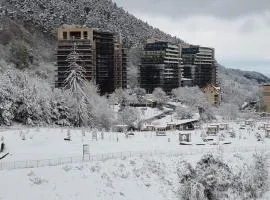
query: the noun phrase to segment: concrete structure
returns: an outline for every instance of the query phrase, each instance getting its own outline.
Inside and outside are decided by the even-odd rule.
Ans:
[[[126,60],[126,53],[122,46],[121,41],[114,33],[107,32],[96,29],[72,25],[67,25],[57,29],[57,76],[56,87],[64,87],[64,81],[67,77],[68,67],[67,57],[71,51],[75,42],[77,48],[76,52],[79,54],[80,58],[77,63],[85,68],[85,76],[88,81],[92,80],[97,84],[102,94],[113,92],[116,88],[126,88],[127,83],[126,68],[127,61]]]
[[[165,92],[170,93],[172,89],[180,87],[181,83],[181,65],[180,50],[179,46],[168,42],[163,41],[159,41],[155,39],[149,39],[145,45],[142,58],[141,57],[140,76],[140,86],[145,89],[149,93],[153,92],[154,89],[158,87],[162,88]]]
[[[179,133],[179,141],[181,145],[181,142],[191,142],[191,133]]]
[[[181,49],[181,56],[183,63],[183,76],[184,78],[188,78],[193,80],[193,84],[202,88],[208,84],[212,84],[216,86],[216,75],[217,71],[216,69],[215,52],[213,48],[197,46],[189,45],[191,46],[182,46]]]
[[[219,97],[221,96],[220,91],[220,87],[217,87],[212,84],[207,84],[206,86],[202,88],[203,93],[204,92],[209,103],[213,105],[220,105],[221,98]]]
[[[264,84],[262,87],[262,105],[263,103],[261,110],[262,110],[266,112],[270,113],[270,84]]]

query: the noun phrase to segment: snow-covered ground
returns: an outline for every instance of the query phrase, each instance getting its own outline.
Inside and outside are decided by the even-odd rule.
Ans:
[[[70,129],[71,135],[71,141],[63,141],[67,135],[68,129],[64,128],[37,128],[15,127],[0,130],[0,139],[3,135],[7,150],[10,154],[0,162],[0,163],[19,161],[54,159],[65,157],[82,156],[83,144],[89,144],[91,155],[106,153],[129,152],[157,152],[152,155],[142,153],[140,156],[124,156],[117,158],[107,160],[86,162],[84,163],[80,162],[73,164],[67,164],[50,167],[43,167],[30,169],[4,170],[0,170],[0,199],[6,200],[25,199],[47,199],[78,199],[82,200],[86,199],[101,200],[121,199],[130,200],[136,199],[174,200],[179,199],[178,192],[179,184],[176,172],[178,164],[180,160],[187,160],[192,163],[197,162],[205,152],[213,152],[223,156],[223,158],[232,168],[236,164],[249,162],[251,157],[255,150],[259,151],[270,152],[270,138],[265,138],[264,131],[257,128],[263,124],[258,124],[253,128],[240,129],[240,124],[230,122],[229,126],[236,134],[236,138],[231,138],[226,130],[222,132],[225,134],[225,141],[231,142],[231,144],[221,145],[211,145],[211,142],[200,145],[204,143],[200,136],[205,130],[206,124],[200,129],[192,131],[186,131],[191,133],[192,145],[179,145],[179,131],[169,131],[166,136],[156,136],[155,132],[135,132],[135,136],[130,136],[126,138],[124,133],[104,132],[104,138],[102,141],[102,132],[97,132],[98,138],[93,140],[93,130],[86,130],[84,137],[81,129]],[[259,133],[263,136],[263,141],[258,141],[254,133]],[[267,194],[263,199],[268,199]],[[218,136],[213,138],[217,140]],[[21,139],[25,136],[25,140]]]
[[[104,132],[104,139],[102,140],[102,132],[97,132],[97,140],[93,139],[93,131],[85,131],[85,136],[81,135],[83,131],[79,129],[71,129],[71,141],[64,141],[64,139],[67,135],[68,129],[54,128],[34,128],[30,129],[26,128],[20,128],[16,129],[7,130],[0,132],[0,139],[3,135],[6,146],[6,151],[10,153],[3,161],[33,160],[37,160],[77,156],[82,156],[82,152],[83,144],[89,144],[90,150],[90,154],[112,153],[119,152],[125,152],[129,151],[134,152],[160,151],[171,152],[199,152],[204,149],[218,149],[217,145],[211,145],[211,143],[204,143],[199,135],[205,131],[204,129],[191,131],[187,131],[191,134],[192,146],[179,145],[179,131],[168,131],[166,136],[156,136],[155,132],[134,132],[135,135],[127,138],[124,133]],[[242,151],[258,149],[270,149],[270,139],[266,138],[262,141],[257,141],[254,132],[260,132],[264,136],[264,131],[262,130],[251,131],[250,129],[239,130],[240,125],[232,123],[230,125],[236,133],[236,138],[230,138],[229,134],[225,131],[224,132],[226,142],[230,142],[232,143],[223,146],[224,151]],[[24,134],[26,140],[21,140]],[[203,146],[195,144],[205,144]],[[213,138],[217,140],[218,136]]]
[[[0,172],[0,199],[5,200],[17,200],[17,198],[31,200],[46,200],[50,199],[65,200],[69,199],[76,200],[85,200],[89,199],[94,200],[136,200],[140,199],[159,200],[179,200],[178,194],[179,184],[177,173],[178,163],[184,159],[192,163],[198,162],[200,155],[186,157],[166,156],[135,158],[129,158],[109,160],[102,162],[85,163],[52,167],[37,168],[33,169],[13,170],[9,171],[5,170]],[[229,163],[236,163],[240,165],[247,162],[252,154],[244,152],[242,158],[235,154],[229,154],[224,157],[224,160]]]

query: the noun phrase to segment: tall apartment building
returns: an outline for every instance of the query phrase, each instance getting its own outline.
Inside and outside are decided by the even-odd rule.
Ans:
[[[180,49],[178,45],[172,44],[168,42],[160,41],[153,39],[149,39],[144,48],[143,55],[141,59],[140,74],[140,86],[150,93],[156,88],[158,87],[162,88],[165,92],[169,93],[172,89],[180,87],[181,81],[181,66]]]
[[[58,43],[57,44],[57,76],[56,87],[64,87],[64,81],[68,74],[68,66],[67,57],[70,53],[75,42],[77,49],[76,50],[80,57],[77,63],[85,68],[85,76],[88,81],[94,81],[99,87],[101,94],[109,93],[113,92],[117,88],[126,88],[126,53],[122,46],[121,42],[114,33],[107,32],[96,29],[72,25],[64,26],[58,29],[57,36]]]
[[[183,77],[185,78],[192,79],[193,81],[193,85],[196,85],[202,88],[208,84],[212,84],[216,86],[216,79],[217,73],[215,57],[215,52],[213,48],[197,46],[189,45],[191,46],[182,47],[181,50],[181,55],[183,63]]]

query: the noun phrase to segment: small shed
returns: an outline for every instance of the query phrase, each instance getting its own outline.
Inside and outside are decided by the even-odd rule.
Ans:
[[[268,123],[264,123],[263,128],[265,129],[263,130],[268,130],[269,129],[270,131],[270,124]]]
[[[270,138],[270,129],[266,129],[265,132],[265,136],[266,138]]]
[[[149,131],[154,131],[155,130],[155,126],[153,125],[146,125],[146,130]]]
[[[207,135],[217,135],[217,134],[219,131],[219,125],[217,124],[211,124],[213,125],[209,125],[207,128],[207,132],[206,130]]]
[[[183,142],[191,142],[191,133],[179,133],[179,141],[181,145]]]
[[[226,123],[223,123],[219,124],[219,130],[229,130],[229,125]]]
[[[114,131],[117,132],[127,132],[128,128],[128,125],[115,125],[114,127]]]

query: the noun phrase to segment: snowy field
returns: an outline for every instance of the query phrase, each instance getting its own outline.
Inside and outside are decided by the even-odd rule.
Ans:
[[[200,129],[185,132],[191,133],[191,145],[179,145],[179,131],[168,131],[166,136],[156,136],[155,132],[134,132],[134,136],[126,137],[124,133],[107,132],[97,131],[97,139],[93,138],[95,134],[93,130],[70,129],[71,141],[65,141],[63,138],[67,137],[68,129],[64,128],[37,128],[13,127],[0,130],[0,139],[3,135],[8,154],[0,163],[20,161],[51,159],[56,159],[64,157],[82,157],[83,144],[88,144],[90,148],[90,155],[95,155],[112,153],[112,155],[121,152],[130,152],[130,156],[124,156],[117,158],[99,161],[81,162],[80,161],[56,166],[27,169],[7,170],[0,170],[0,200],[7,200],[26,199],[30,200],[35,199],[46,200],[50,199],[65,200],[69,199],[76,200],[84,200],[88,199],[99,200],[136,200],[140,199],[171,200],[178,200],[179,181],[176,172],[179,161],[186,160],[194,164],[199,160],[204,153],[212,152],[220,156],[233,168],[244,163],[250,162],[252,155],[255,151],[262,152],[269,154],[270,150],[270,138],[265,138],[265,133],[263,129],[257,130],[263,123],[258,123],[252,128],[248,126],[244,129],[240,129],[241,124],[231,123],[229,125],[230,130],[236,133],[235,138],[231,138],[228,131],[220,131],[226,138],[218,145],[218,136],[214,136],[212,142],[203,142],[200,135],[205,132],[206,124]],[[256,132],[262,135],[262,141],[257,141]],[[269,199],[268,193],[262,200]],[[141,152],[136,156],[132,156],[135,152]],[[226,141],[232,144],[222,144]],[[153,154],[146,154],[146,152],[153,152]]]
[[[35,199],[44,200],[52,199],[59,200],[126,200],[136,200],[140,199],[159,200],[179,200],[178,192],[179,186],[179,182],[176,170],[178,166],[179,161],[184,160],[194,163],[200,159],[200,155],[185,157],[175,157],[161,156],[155,157],[133,158],[116,159],[99,162],[86,163],[39,168],[7,171],[8,170],[0,171],[0,199],[5,200],[17,200],[19,196],[20,199],[37,200]],[[251,153],[242,153],[242,155],[234,154],[229,154],[224,157],[224,160],[229,163],[235,163],[239,166],[250,161]],[[267,196],[261,200],[268,200]]]
[[[127,139],[124,133],[108,132],[97,132],[97,140],[93,136],[95,131],[75,129],[70,129],[71,141],[65,141],[64,139],[67,135],[68,129],[54,128],[18,128],[14,127],[9,130],[2,130],[0,133],[0,138],[3,137],[6,145],[6,152],[9,152],[9,155],[1,161],[15,161],[34,160],[51,159],[56,158],[82,156],[83,148],[83,144],[89,144],[90,155],[123,152],[146,152],[150,151],[165,152],[174,152],[200,154],[201,152],[206,152],[211,149],[216,150],[221,147],[218,145],[211,145],[214,143],[218,143],[218,136],[212,138],[215,140],[212,142],[203,142],[200,135],[206,132],[204,128],[186,132],[191,133],[191,141],[192,145],[179,145],[179,135],[180,131],[167,131],[166,136],[156,136],[156,132],[134,132],[134,136],[129,136]],[[230,142],[231,144],[222,145],[223,152],[241,152],[259,150],[270,150],[270,138],[265,138],[264,130],[260,130],[256,127],[253,128],[239,129],[240,124],[230,123],[229,126],[236,134],[236,138],[231,138],[227,131],[222,131],[225,137],[223,142]],[[260,133],[263,139],[262,141],[258,141],[254,133]],[[83,132],[85,132],[85,136],[83,136]]]

